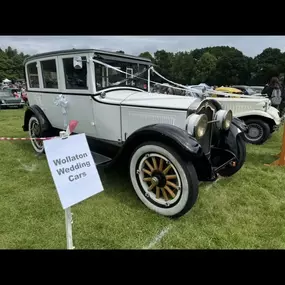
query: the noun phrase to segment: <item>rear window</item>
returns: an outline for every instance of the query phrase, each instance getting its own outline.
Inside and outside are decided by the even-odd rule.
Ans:
[[[46,88],[54,89],[58,89],[58,85],[57,72],[56,63],[55,59],[53,59],[49,60],[41,61],[41,65],[43,82],[43,87]]]
[[[32,88],[39,88],[39,79],[37,67],[37,63],[35,62],[34,62],[27,65],[27,74],[29,83],[29,87]]]

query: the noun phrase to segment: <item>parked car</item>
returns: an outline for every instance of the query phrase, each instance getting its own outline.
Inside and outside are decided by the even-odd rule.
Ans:
[[[10,90],[4,89],[5,90],[0,90],[0,109],[11,108],[23,108],[25,104],[23,100],[20,98],[14,97]]]
[[[222,92],[216,93],[217,91],[208,90],[205,92],[199,92],[197,89],[193,90],[194,96],[189,92],[186,94],[189,96],[198,97],[202,100],[213,97],[213,95],[219,95],[215,99],[221,104],[223,108],[228,110],[232,110],[233,115],[245,122],[248,128],[247,131],[242,134],[242,136],[247,143],[256,144],[262,144],[266,142],[274,131],[278,130],[281,124],[281,119],[279,113],[277,109],[271,106],[271,101],[267,98],[259,96],[250,95],[250,96],[245,95],[241,95],[240,98],[236,98],[236,96],[230,96],[226,93]]]
[[[142,81],[150,83],[150,73],[153,66],[150,60],[144,58],[91,49],[85,50],[73,50],[50,52],[29,57],[24,61],[28,95],[30,104],[25,113],[23,130],[28,132],[31,138],[58,135],[58,131],[66,128],[66,121],[73,119],[78,120],[77,133],[85,133],[91,150],[97,165],[107,164],[115,166],[117,161],[120,168],[126,165],[129,170],[129,176],[137,196],[148,208],[162,215],[170,217],[178,217],[188,212],[194,205],[198,196],[198,181],[215,181],[218,174],[222,176],[232,176],[243,166],[246,156],[246,147],[241,135],[246,130],[245,123],[232,116],[231,110],[224,110],[216,100],[210,99],[203,100],[182,96],[152,93],[148,83],[148,92],[140,88],[139,80],[129,79],[128,74],[134,74],[139,70],[143,71],[140,76]],[[36,153],[44,153],[43,144],[38,140],[30,140]],[[137,85],[131,85],[127,82],[131,80]],[[53,76],[51,81],[51,71]]]
[[[250,87],[251,86],[243,85],[234,85],[231,87],[237,88],[242,91],[244,95],[248,95],[250,96],[252,95],[257,96],[261,96],[265,97],[265,95],[261,94],[261,92],[263,88],[261,90],[257,90]]]

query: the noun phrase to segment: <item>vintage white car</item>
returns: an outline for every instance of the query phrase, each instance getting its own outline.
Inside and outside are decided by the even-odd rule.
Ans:
[[[267,141],[271,134],[280,127],[281,123],[281,119],[279,113],[277,109],[271,106],[271,101],[267,98],[259,96],[251,95],[238,95],[238,98],[234,95],[229,94],[212,90],[208,90],[204,92],[195,88],[191,89],[190,87],[188,94],[188,96],[196,97],[201,99],[214,97],[221,104],[222,108],[228,110],[232,110],[234,116],[242,120],[246,123],[247,127],[247,131],[242,134],[243,138],[247,143],[256,144],[262,144]]]
[[[69,120],[79,120],[76,133],[85,133],[96,164],[100,165],[105,164],[121,167],[125,165],[129,168],[129,174],[134,190],[141,201],[150,209],[162,215],[173,217],[178,217],[189,211],[195,203],[198,196],[198,181],[214,181],[218,174],[222,176],[232,176],[243,166],[246,156],[246,147],[241,135],[246,129],[245,124],[233,116],[230,110],[224,110],[216,100],[210,99],[202,100],[190,97],[150,93],[150,71],[153,65],[148,59],[122,54],[90,49],[86,50],[72,50],[52,52],[32,56],[25,60],[25,74],[30,105],[25,112],[23,130],[28,131],[31,138],[58,135],[58,131],[65,129]],[[38,140],[32,140],[32,145],[36,152],[44,153],[43,144]]]

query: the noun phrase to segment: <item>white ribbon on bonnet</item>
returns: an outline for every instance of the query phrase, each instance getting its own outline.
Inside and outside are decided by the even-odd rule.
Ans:
[[[54,103],[56,106],[60,106],[61,108],[62,113],[64,118],[64,128],[66,128],[68,124],[67,123],[67,112],[68,102],[65,96],[61,94],[59,95],[55,98]]]

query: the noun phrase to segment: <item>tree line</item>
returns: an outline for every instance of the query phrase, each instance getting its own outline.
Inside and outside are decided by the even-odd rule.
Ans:
[[[227,46],[216,46],[173,53],[162,50],[157,50],[153,55],[147,51],[143,52],[139,56],[148,58],[156,65],[155,69],[164,76],[169,79],[178,83],[191,85],[198,84],[202,82],[211,85],[230,85],[234,84],[255,85],[265,85],[271,77],[280,75],[285,73],[285,53],[282,53],[280,49],[274,48],[266,48],[258,55],[254,57],[245,56],[242,52],[235,48]],[[23,60],[29,56],[9,46],[7,49],[0,49],[0,81],[6,78],[11,80],[24,79]],[[121,49],[118,53],[125,53]],[[163,81],[156,77],[156,81]]]
[[[232,85],[236,84],[245,85],[264,85],[274,76],[279,76],[285,73],[285,53],[282,53],[280,49],[274,48],[266,48],[261,53],[254,57],[245,56],[242,52],[235,48],[227,46],[216,46],[214,47],[209,47],[174,53],[163,50],[158,50],[152,55],[147,51],[140,54],[140,56],[151,59],[153,63],[157,65],[156,69],[164,76],[178,83],[192,85],[202,83],[206,83],[209,85]]]

